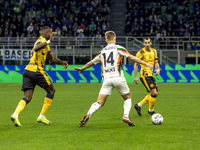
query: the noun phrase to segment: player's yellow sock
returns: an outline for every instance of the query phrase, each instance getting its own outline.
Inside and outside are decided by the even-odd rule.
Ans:
[[[17,113],[19,115],[20,112],[24,109],[28,102],[24,97],[18,104],[17,109],[16,107],[15,113]]]
[[[41,114],[44,115],[45,115],[47,111],[51,105],[53,99],[53,95],[49,94],[47,94],[47,96],[45,98],[42,110],[41,109]]]
[[[147,103],[149,102],[150,94],[146,95],[146,96],[139,104],[142,106]]]
[[[154,107],[156,96],[152,95],[150,95],[149,100],[149,110],[151,111],[152,110],[153,112],[154,108]]]

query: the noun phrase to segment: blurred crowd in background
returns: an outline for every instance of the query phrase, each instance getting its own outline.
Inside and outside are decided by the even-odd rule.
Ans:
[[[36,0],[0,0],[0,37],[35,37],[39,36],[40,27],[46,25],[52,27],[55,32],[59,33],[55,36],[60,37],[76,37],[80,38],[89,37],[102,37],[109,27],[110,13],[110,4],[109,0],[48,0],[44,0],[40,1]]]

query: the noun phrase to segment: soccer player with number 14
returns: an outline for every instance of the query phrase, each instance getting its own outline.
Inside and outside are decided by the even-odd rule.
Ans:
[[[134,126],[134,123],[130,120],[129,115],[130,110],[132,105],[130,91],[122,71],[122,58],[123,56],[128,58],[133,61],[146,66],[150,68],[151,69],[153,69],[152,65],[148,64],[134,56],[131,55],[124,47],[117,45],[116,44],[116,36],[115,32],[111,31],[107,31],[105,34],[105,38],[108,45],[102,49],[98,55],[96,57],[81,68],[75,68],[76,71],[80,71],[81,74],[85,69],[86,69],[94,65],[94,64],[101,63],[102,67],[103,83],[98,97],[97,102],[93,103],[87,113],[80,122],[79,125],[80,127],[84,127],[86,123],[94,112],[104,105],[108,96],[110,95],[114,87],[122,97],[124,100],[124,114],[122,120],[130,126]]]

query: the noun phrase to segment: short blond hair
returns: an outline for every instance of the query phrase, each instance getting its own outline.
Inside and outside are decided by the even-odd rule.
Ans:
[[[107,41],[113,40],[114,38],[115,36],[116,38],[116,35],[114,31],[108,31],[105,33],[105,37]]]

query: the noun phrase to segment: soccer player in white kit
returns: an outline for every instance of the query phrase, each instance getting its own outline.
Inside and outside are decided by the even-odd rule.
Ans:
[[[122,58],[123,56],[128,58],[133,61],[146,66],[152,69],[153,69],[152,65],[148,64],[143,61],[132,55],[123,47],[119,45],[116,45],[116,36],[115,32],[111,31],[107,31],[105,34],[105,38],[108,45],[102,49],[96,57],[81,68],[75,68],[76,71],[80,71],[81,74],[85,69],[86,69],[94,65],[95,64],[101,63],[102,65],[102,69],[103,83],[98,97],[97,102],[93,103],[87,113],[80,122],[79,125],[80,127],[84,127],[86,123],[94,112],[98,110],[99,108],[103,106],[108,96],[110,95],[114,87],[122,97],[124,100],[124,114],[122,120],[130,126],[135,126],[135,124],[130,120],[129,115],[130,110],[132,105],[130,91],[124,76],[123,74],[122,65]]]

